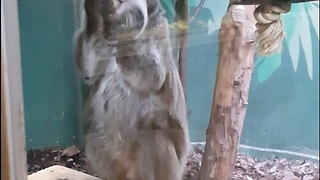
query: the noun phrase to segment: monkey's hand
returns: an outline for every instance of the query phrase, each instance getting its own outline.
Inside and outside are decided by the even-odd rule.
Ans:
[[[140,92],[155,92],[159,90],[164,82],[166,73],[166,69],[165,67],[159,51],[155,50],[144,54],[130,56],[130,55],[123,57],[117,57],[117,62],[123,75],[124,80],[128,83],[131,87]]]
[[[88,37],[84,31],[78,31],[75,36],[75,53],[76,63],[79,70],[83,79],[85,84],[89,85],[93,85],[96,81],[103,77],[111,61],[115,48],[110,46],[109,41],[101,37],[97,36],[93,36]]]

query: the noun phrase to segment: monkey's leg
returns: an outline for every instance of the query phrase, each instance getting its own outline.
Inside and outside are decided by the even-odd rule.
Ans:
[[[103,180],[133,180],[135,170],[136,167],[132,158],[127,152],[124,152],[119,155],[118,154],[116,158],[111,155],[114,153],[108,153],[101,151],[97,150],[94,155],[93,152],[86,152],[87,155],[91,165],[93,165],[94,170],[98,173],[99,177]],[[87,150],[89,150],[88,147]]]
[[[173,144],[165,133],[161,130],[147,130],[142,132],[140,137],[142,142],[138,152],[137,158],[138,178],[133,180],[182,180],[182,174],[181,169],[183,169],[181,164],[179,161],[175,148]]]
[[[124,150],[122,150],[121,154],[118,155],[115,160],[113,160],[109,167],[107,167],[109,172],[110,172],[108,180],[134,180],[136,176],[136,168],[137,170],[136,161],[136,145],[138,144],[134,143],[126,142],[127,145]]]
[[[110,178],[107,180],[131,180],[127,177],[128,171],[129,173],[129,168],[126,164],[125,162],[121,162],[121,160],[114,160],[111,165],[112,166],[108,167],[111,174],[110,173]]]
[[[182,164],[186,163],[186,159],[188,151],[188,141],[186,136],[186,132],[181,125],[180,121],[174,118],[170,115],[168,117],[168,124],[169,130],[167,130],[167,134],[168,138],[172,143],[174,147],[176,153],[179,160]]]

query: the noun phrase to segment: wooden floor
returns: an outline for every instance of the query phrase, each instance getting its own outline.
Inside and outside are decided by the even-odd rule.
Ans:
[[[45,169],[32,174],[28,176],[28,180],[101,180],[97,178],[87,174],[68,168],[62,166],[56,165],[54,166],[52,166]]]

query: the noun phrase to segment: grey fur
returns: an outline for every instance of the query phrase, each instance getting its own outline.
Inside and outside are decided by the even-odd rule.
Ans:
[[[103,68],[104,76],[94,81],[88,101],[85,108],[85,116],[90,125],[86,140],[86,145],[85,149],[87,157],[89,163],[102,179],[115,180],[182,180],[189,145],[189,141],[186,106],[183,91],[178,72],[171,53],[171,46],[169,38],[168,22],[161,11],[155,15],[150,15],[143,31],[140,29],[133,32],[138,32],[139,36],[135,33],[131,36],[126,34],[126,38],[120,33],[116,34],[118,43],[112,48],[104,38],[97,36],[86,37],[82,28],[76,37],[77,60],[80,71],[87,72],[87,66],[94,67],[90,74],[95,74]],[[148,4],[158,6],[157,10],[162,9],[160,3],[156,0],[148,0],[145,4],[140,4],[145,10]],[[102,59],[106,60],[98,66],[96,62]],[[99,39],[97,44],[94,38]],[[135,13],[129,9],[128,12]]]

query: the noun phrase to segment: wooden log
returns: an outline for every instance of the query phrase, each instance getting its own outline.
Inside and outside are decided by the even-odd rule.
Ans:
[[[100,180],[99,178],[80,172],[75,170],[58,165],[53,165],[55,166],[52,166],[37,172],[32,174],[28,176],[28,180]]]
[[[231,178],[236,160],[238,146],[247,104],[249,87],[253,68],[253,62],[255,50],[255,20],[253,16],[255,6],[243,6],[231,6],[222,20],[219,35],[219,60],[216,78],[214,97],[209,125],[206,134],[207,138],[200,173],[200,180],[226,180]]]

